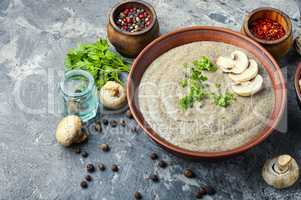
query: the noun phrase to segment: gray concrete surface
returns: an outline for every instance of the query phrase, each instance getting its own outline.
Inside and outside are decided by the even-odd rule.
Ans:
[[[297,62],[301,59],[292,49],[279,63],[287,78],[288,96],[288,111],[284,120],[288,122],[288,131],[282,126],[283,133],[274,133],[263,143],[241,155],[226,160],[193,162],[172,155],[161,149],[148,138],[141,130],[137,133],[132,133],[129,128],[105,129],[102,134],[97,134],[92,131],[89,142],[80,146],[91,155],[84,160],[70,149],[66,149],[56,144],[54,136],[55,127],[60,118],[60,108],[57,85],[63,72],[63,64],[64,56],[68,48],[74,47],[77,43],[95,41],[96,37],[106,37],[107,11],[118,1],[112,0],[0,0],[0,200],[17,199],[23,200],[50,199],[80,199],[124,200],[133,199],[132,193],[139,190],[145,199],[158,200],[184,200],[194,199],[194,194],[198,187],[204,184],[213,185],[217,191],[216,195],[205,199],[215,199],[252,200],[301,199],[301,182],[286,190],[276,190],[266,185],[261,177],[261,167],[266,159],[282,153],[291,153],[301,165],[301,113],[297,105],[293,85],[293,77]],[[294,35],[301,34],[300,13],[295,0],[256,0],[252,1],[242,0],[218,0],[214,1],[204,0],[147,0],[155,7],[163,33],[182,27],[194,25],[210,25],[226,27],[239,30],[244,14],[255,8],[263,6],[273,6],[286,12],[293,20]],[[109,168],[114,162],[120,166],[120,172],[114,174],[109,170],[93,173],[94,180],[85,191],[78,185],[86,174],[84,166],[89,163],[104,162]],[[170,164],[166,170],[158,168],[156,164],[148,158],[148,154],[155,151]],[[197,179],[189,180],[181,175],[182,169],[191,168],[199,175]],[[147,175],[156,171],[162,179],[156,185],[146,179]],[[109,143],[112,148],[111,153],[102,153],[98,148],[99,143]],[[126,117],[121,114],[106,117],[120,120]],[[132,127],[137,124],[131,120],[128,125]]]

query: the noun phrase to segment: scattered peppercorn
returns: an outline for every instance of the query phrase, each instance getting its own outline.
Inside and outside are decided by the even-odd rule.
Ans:
[[[76,154],[80,154],[81,153],[81,149],[79,148],[77,148],[74,150]]]
[[[111,170],[114,172],[118,172],[119,170],[118,166],[114,164],[113,166],[112,164]]]
[[[159,182],[159,178],[158,175],[154,174],[153,174],[149,176],[149,180],[150,179],[154,182]]]
[[[88,187],[88,183],[86,181],[82,181],[80,184],[81,188],[85,188],[84,189]]]
[[[92,182],[92,177],[90,175],[86,175],[88,176],[85,176],[86,181],[90,182],[91,180]]]
[[[93,164],[87,164],[86,168],[87,170],[87,172],[92,173],[95,171],[95,168]]]
[[[141,31],[145,29],[151,25],[152,19],[152,18],[149,12],[146,10],[142,8],[134,7],[130,8],[127,8],[121,11],[117,16],[115,20],[115,22],[120,29],[124,31],[131,32],[136,32]]]
[[[151,153],[150,155],[150,159],[154,160],[158,159],[158,155],[155,153]]]
[[[81,156],[84,158],[86,158],[90,155],[85,151],[84,150],[81,154]]]
[[[121,120],[120,125],[124,127],[126,126],[127,122],[125,120]]]
[[[102,121],[104,125],[108,125],[109,123],[110,122],[106,119],[103,119]]]
[[[127,110],[126,114],[128,118],[132,119],[133,117],[133,116],[130,110]]]
[[[100,171],[104,171],[106,168],[104,164],[100,163],[99,165],[98,163],[98,168]]]
[[[112,128],[113,127],[116,127],[118,124],[116,120],[111,120],[110,124]]]
[[[142,199],[142,196],[140,192],[135,192],[134,194],[134,198],[140,200],[138,199]]]
[[[107,144],[102,144],[98,146],[102,149],[103,152],[108,152],[110,149],[109,145]]]
[[[135,133],[138,133],[139,131],[139,127],[137,126],[134,127],[130,130]]]
[[[183,174],[184,174],[185,177],[190,178],[194,178],[195,176],[195,175],[192,170],[188,169],[185,169]]]
[[[159,161],[159,167],[164,168],[168,167],[167,166],[167,164],[164,160],[160,160],[162,161]]]
[[[95,131],[100,132],[102,131],[102,128],[100,123],[96,123],[95,126]]]

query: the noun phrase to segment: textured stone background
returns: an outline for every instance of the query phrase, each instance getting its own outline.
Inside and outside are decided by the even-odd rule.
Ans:
[[[261,168],[266,159],[282,153],[291,153],[301,164],[301,113],[297,107],[293,85],[293,77],[296,65],[300,58],[293,50],[279,62],[287,78],[288,94],[288,113],[284,121],[288,121],[288,131],[282,126],[283,133],[274,133],[264,143],[241,155],[227,160],[194,162],[179,158],[160,149],[141,131],[137,134],[131,133],[130,128],[105,129],[103,134],[92,134],[88,143],[81,146],[91,154],[87,159],[83,159],[70,149],[65,149],[55,143],[54,130],[60,118],[60,108],[57,85],[63,71],[63,61],[66,50],[81,42],[95,41],[98,36],[105,37],[108,9],[118,1],[112,0],[0,0],[0,200],[17,199],[81,199],[125,200],[132,199],[132,193],[137,190],[143,193],[144,199],[167,200],[194,199],[195,190],[202,184],[210,184],[215,186],[218,192],[212,199],[270,199],[301,199],[301,185],[300,181],[293,188],[279,191],[267,186],[263,181],[260,174]],[[253,1],[241,0],[218,0],[214,1],[204,0],[148,0],[157,10],[162,34],[180,27],[195,25],[208,25],[221,26],[239,30],[245,13],[262,6],[272,6],[283,10],[292,18],[295,35],[301,32],[300,13],[295,0],[257,0]],[[109,166],[114,163],[120,165],[120,173],[114,174],[109,170],[103,173],[98,172],[93,175],[94,179],[87,190],[80,189],[79,184],[85,175],[84,165],[90,162],[102,162]],[[157,152],[171,165],[166,169],[160,169],[147,157],[152,150]],[[200,178],[193,180],[188,180],[181,175],[182,170],[187,167],[193,168]],[[152,172],[158,172],[161,178],[160,183],[153,184],[144,178]],[[107,154],[100,152],[97,145],[103,142],[109,143],[113,150]],[[108,118],[122,119],[125,115],[115,115]],[[136,126],[136,122],[130,121],[130,127]]]

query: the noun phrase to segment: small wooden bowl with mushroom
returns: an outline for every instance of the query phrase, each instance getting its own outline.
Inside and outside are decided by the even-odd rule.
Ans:
[[[118,52],[124,56],[132,58],[137,56],[143,49],[147,45],[159,36],[159,25],[156,13],[153,7],[149,3],[139,0],[128,0],[117,4],[113,8],[109,16],[109,22],[107,26],[107,33],[109,41],[111,42]]]
[[[295,93],[296,91],[297,102],[300,109],[301,109],[301,61],[297,66],[294,79]]]
[[[270,52],[275,58],[279,58],[285,55],[293,44],[292,25],[290,18],[283,12],[277,9],[268,7],[262,7],[264,8],[259,8],[252,11],[252,12],[245,16],[242,27],[241,28],[241,32],[246,35],[260,44]]]

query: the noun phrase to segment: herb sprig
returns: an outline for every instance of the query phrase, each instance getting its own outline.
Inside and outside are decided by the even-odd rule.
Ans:
[[[235,99],[233,94],[228,92],[224,94],[217,94],[208,92],[206,82],[209,78],[203,74],[203,71],[214,72],[217,70],[217,67],[210,61],[208,57],[204,56],[199,59],[200,60],[193,61],[193,65],[190,69],[190,73],[187,75],[186,73],[186,79],[180,81],[180,85],[184,88],[189,86],[189,90],[187,95],[181,98],[180,97],[179,105],[183,110],[187,110],[188,108],[192,108],[195,102],[200,102],[207,97],[209,97],[213,100],[215,104],[222,107],[226,107],[230,105],[233,100]],[[184,68],[189,68],[189,64],[184,64]],[[217,89],[222,86],[220,84],[216,84]]]
[[[80,69],[85,70],[91,73],[95,80],[96,86],[100,88],[108,81],[115,81],[121,83],[120,74],[123,72],[129,72],[129,67],[127,63],[122,60],[120,56],[109,50],[109,45],[106,39],[99,39],[94,43],[82,44],[78,46],[78,47],[74,49],[70,49],[67,54],[65,60],[65,67],[69,70],[76,69]]]

